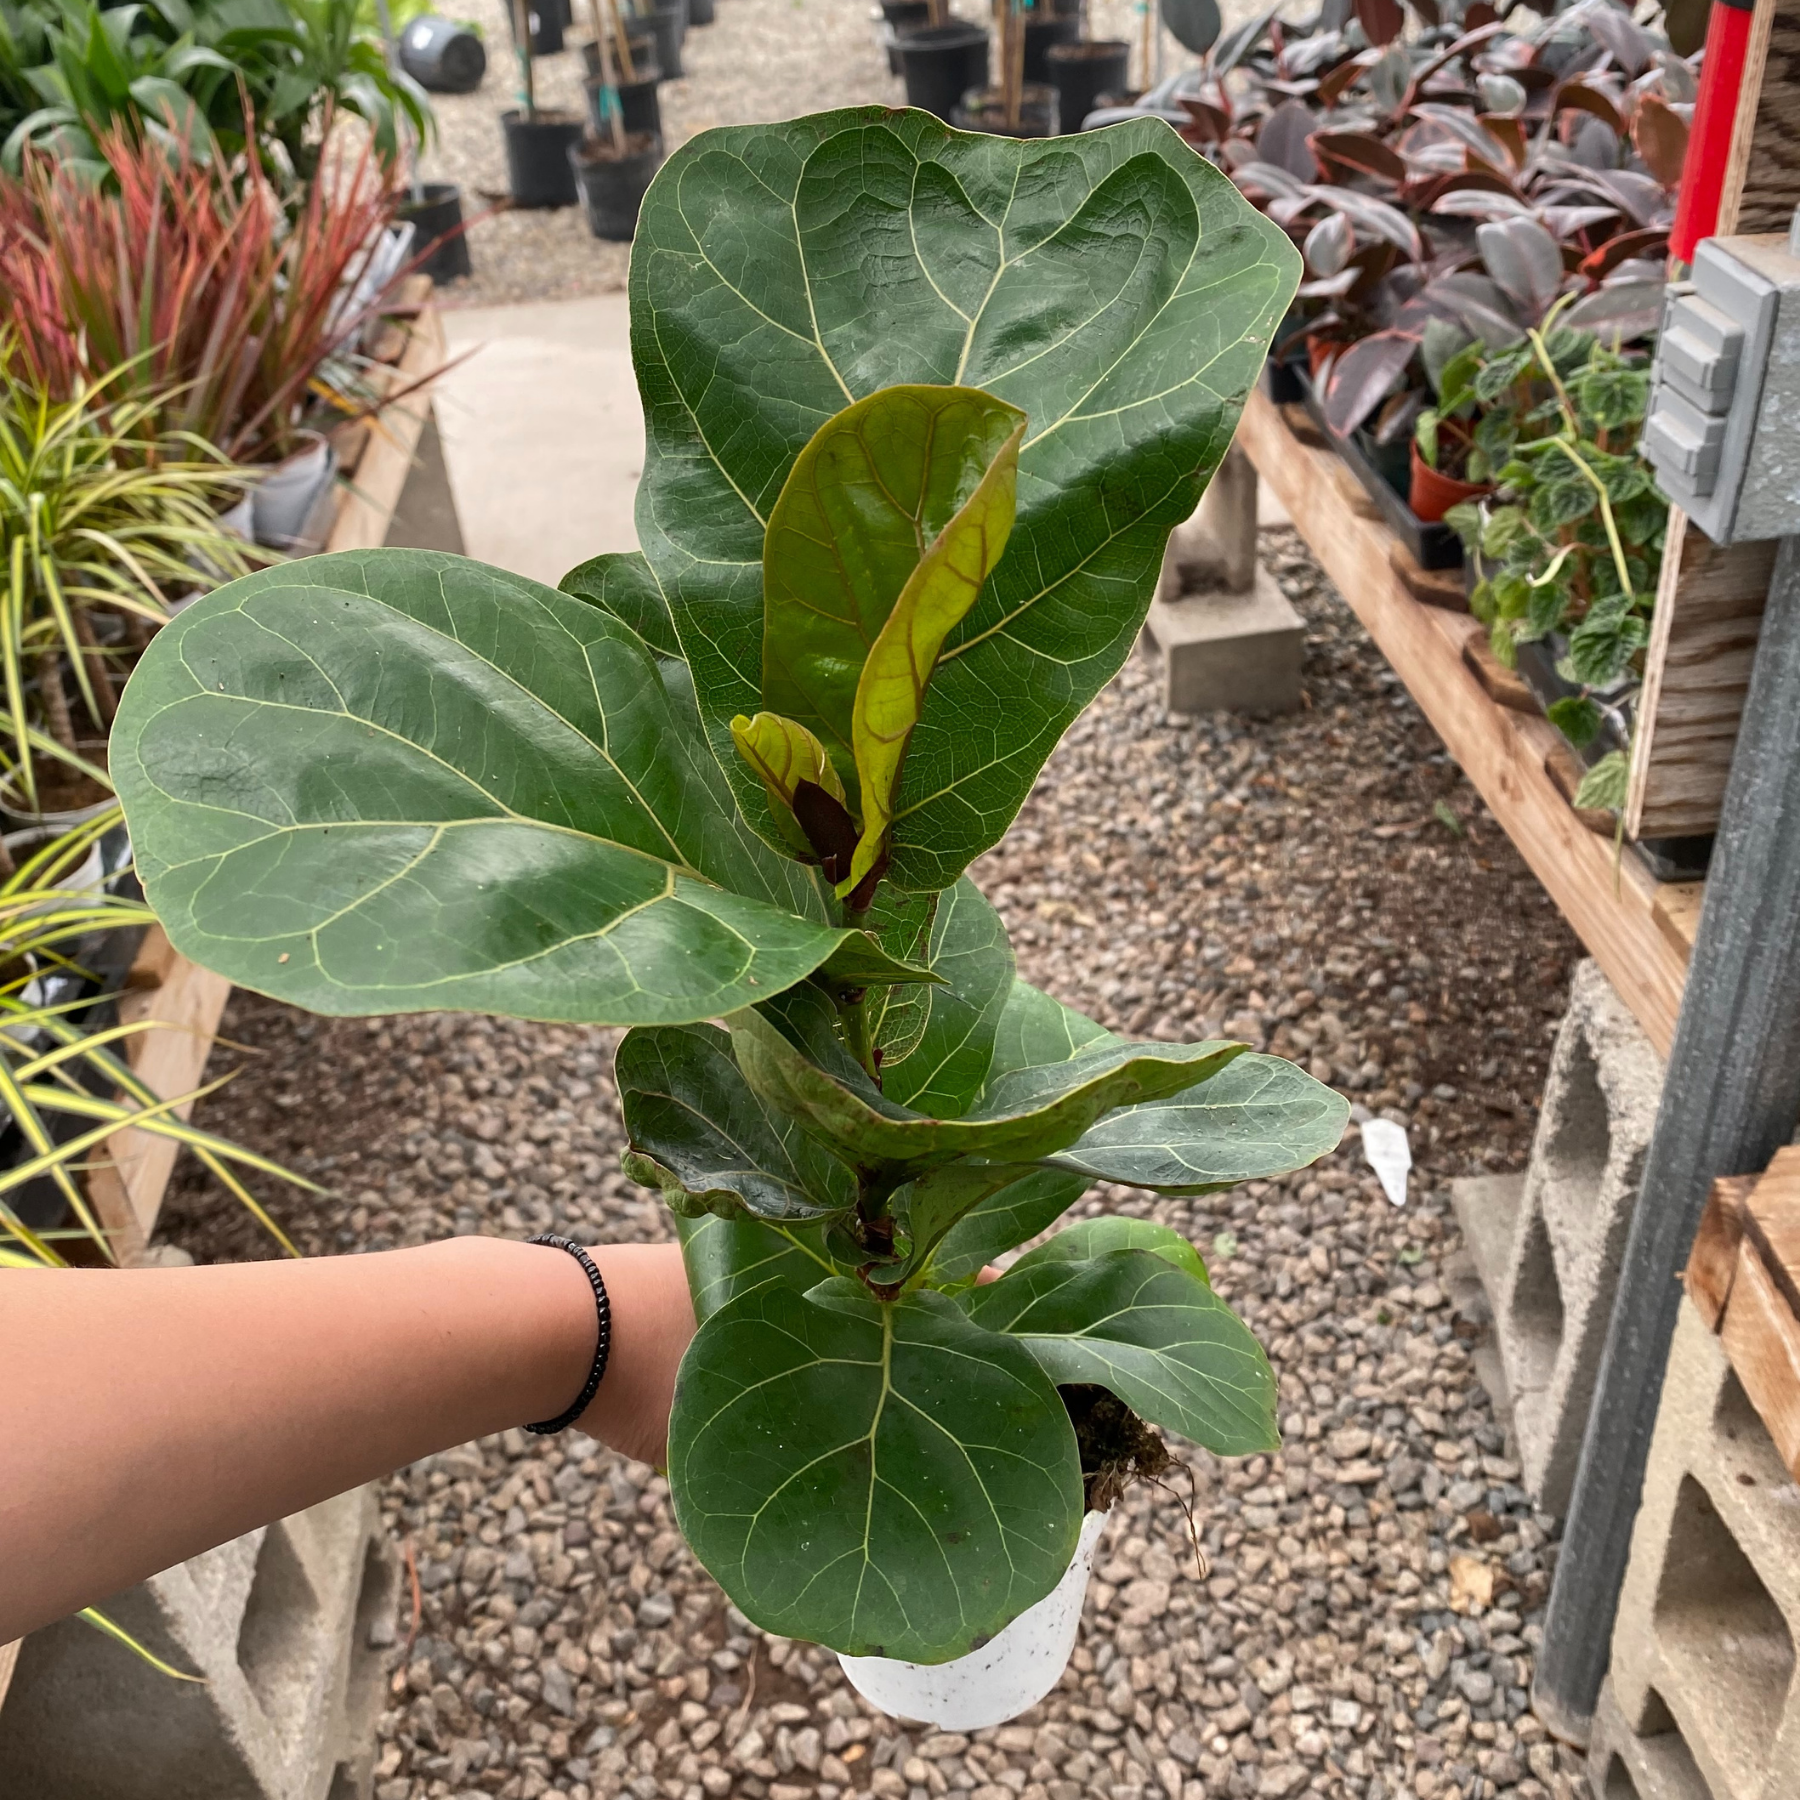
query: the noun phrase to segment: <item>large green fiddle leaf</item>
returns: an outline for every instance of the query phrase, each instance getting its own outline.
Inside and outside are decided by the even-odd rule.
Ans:
[[[825,1020],[816,990],[798,989],[763,1008],[734,1013],[728,1021],[738,1061],[752,1087],[856,1167],[917,1174],[958,1157],[1018,1162],[1045,1157],[1074,1143],[1091,1124],[1119,1106],[1175,1094],[1207,1080],[1244,1051],[1242,1044],[1097,1043],[1062,1063],[1006,1071],[991,1077],[978,1103],[959,1119],[934,1118],[892,1101],[825,1043]]]
[[[961,1302],[978,1325],[1019,1338],[1055,1383],[1099,1383],[1150,1423],[1175,1431],[1221,1455],[1243,1455],[1279,1447],[1275,1416],[1276,1384],[1265,1355],[1252,1334],[1203,1279],[1151,1249],[1116,1248],[1091,1259],[1056,1252],[1056,1239],[1023,1258],[997,1282],[967,1291]]]
[[[1156,1255],[1210,1286],[1210,1278],[1194,1244],[1173,1229],[1149,1220],[1114,1213],[1074,1222],[1022,1258],[1014,1267],[1053,1261],[1089,1261],[1120,1249],[1144,1250]]]
[[[619,1044],[614,1071],[628,1142],[623,1165],[633,1180],[658,1189],[677,1214],[714,1213],[727,1217],[746,1211],[767,1222],[800,1223],[845,1212],[856,1202],[855,1180],[847,1166],[753,1093],[738,1070],[727,1035],[711,1024],[634,1028]]]
[[[900,601],[928,564],[942,563],[960,520],[996,472],[1004,485],[1008,528],[1023,415],[977,390],[952,387],[886,387],[833,415],[801,450],[770,514],[764,542],[761,693],[763,708],[804,725],[825,743],[849,792],[862,804],[853,736],[858,688],[868,659]],[[1005,544],[1004,528],[975,580],[976,589]]]
[[[1016,517],[1005,555],[939,656],[894,794],[891,879],[904,888],[940,889],[1001,836],[1058,738],[1129,654],[1156,584],[1168,530],[1193,512],[1298,279],[1299,259],[1284,235],[1160,121],[1135,121],[1068,138],[1037,141],[957,134],[922,112],[868,108],[701,134],[665,163],[642,206],[631,271],[632,347],[647,411],[648,450],[637,506],[638,530],[695,673],[709,737],[746,813],[774,841],[761,781],[735,757],[728,722],[762,704],[764,533],[797,457],[824,422],[884,387],[913,384],[978,387],[1028,416],[1018,464]]]
[[[873,1037],[881,1052],[881,1087],[886,1098],[941,1118],[960,1118],[980,1093],[990,1071],[996,1030],[1014,981],[1014,959],[1003,921],[967,875],[939,896],[923,943],[881,936],[891,954],[923,964],[941,979],[938,985],[891,986],[872,991],[866,1003],[879,1014]]]
[[[1202,1088],[1169,1100],[1124,1110],[1100,1121],[1055,1159],[1057,1165],[1089,1177],[1143,1187],[1167,1194],[1203,1193],[1254,1179],[1270,1179],[1307,1165],[1336,1148],[1349,1119],[1346,1099],[1284,1058],[1254,1053],[1243,1055]]]
[[[968,1280],[1001,1254],[1045,1230],[1078,1201],[1090,1185],[1086,1178],[1052,1169],[1036,1169],[971,1208],[944,1236],[932,1257],[929,1280],[947,1287]]]
[[[697,1322],[703,1321],[742,1295],[767,1285],[780,1285],[802,1294],[827,1277],[848,1273],[830,1259],[821,1226],[777,1225],[745,1216],[727,1218],[706,1212],[696,1216],[677,1214],[673,1223],[682,1251]]]
[[[1055,1387],[1026,1345],[976,1326],[945,1296],[923,1291],[881,1306],[853,1282],[833,1279],[802,1295],[774,1280],[750,1290],[704,1320],[681,1365],[670,1428],[669,1471],[677,1522],[698,1557],[745,1615],[765,1630],[852,1653],[936,1663],[968,1653],[1056,1586],[1074,1552],[1083,1498],[1075,1438]]]
[[[660,658],[681,660],[682,654],[664,596],[644,556],[639,552],[601,554],[577,566],[562,578],[559,589],[601,607],[631,627]]]
[[[346,1014],[465,1008],[532,1018],[630,1024],[700,1019],[768,997],[824,966],[852,980],[913,979],[868,934],[833,929],[811,872],[771,852],[743,823],[700,730],[683,663],[658,658],[611,610],[458,557],[396,549],[315,557],[254,574],[199,600],[155,637],[128,686],[111,735],[111,764],[149,899],[179,950],[237,982],[323,1013]]]
[[[1122,1107],[1088,1128],[1077,1142],[1048,1157],[1052,1165],[1091,1180],[1107,1180],[1173,1194],[1209,1192],[1253,1179],[1269,1179],[1309,1164],[1336,1147],[1349,1117],[1345,1099],[1286,1059],[1247,1051],[1178,1096]],[[1124,1040],[1022,980],[1016,980],[998,1023],[990,1088],[1002,1080],[1056,1079],[1056,1071],[1079,1065],[1106,1046],[1119,1046]]]

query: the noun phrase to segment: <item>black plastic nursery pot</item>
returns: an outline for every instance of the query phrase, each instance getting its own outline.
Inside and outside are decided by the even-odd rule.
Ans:
[[[401,202],[397,217],[415,224],[416,269],[439,283],[471,275],[472,266],[463,219],[459,187],[448,183],[422,183],[417,197]]]
[[[527,17],[531,35],[530,48],[534,58],[560,53],[564,47],[564,26],[562,14],[554,0],[537,0],[537,4],[528,6]],[[515,42],[517,38],[517,21],[510,5],[507,11]]]
[[[1027,15],[1024,25],[1023,79],[1028,84],[1045,84],[1051,80],[1048,61],[1049,52],[1053,46],[1076,43],[1080,36],[1080,22],[1077,16],[1052,14],[1043,16]]]
[[[1052,42],[1046,53],[1047,81],[1056,88],[1062,134],[1080,133],[1084,118],[1100,104],[1102,97],[1116,97],[1127,90],[1130,45],[1122,40],[1076,41]]]
[[[687,0],[687,21],[690,26],[701,27],[712,24],[715,20],[715,0]]]
[[[658,67],[657,78],[661,78],[656,55],[656,37],[648,24],[634,21],[634,28],[627,30],[626,36],[635,69],[640,76],[647,67]],[[592,80],[600,78],[602,71],[599,48],[590,38],[579,43],[579,51],[583,61],[585,78]]]
[[[487,69],[487,54],[481,38],[464,25],[431,13],[415,18],[399,35],[398,54],[402,70],[430,92],[465,93],[478,89]]]
[[[648,132],[660,138],[662,129],[657,89],[661,73],[652,65],[636,82],[621,82],[617,87],[624,129],[628,133]],[[583,85],[587,96],[589,121],[596,136],[607,135],[607,126],[600,109],[601,82],[590,80]]]
[[[889,34],[887,51],[890,75],[902,76],[904,68],[899,41],[903,34],[927,27],[930,19],[930,0],[882,0],[882,11]]]
[[[1421,521],[1412,511],[1408,501],[1410,482],[1410,439],[1395,446],[1376,446],[1366,432],[1358,431],[1345,438],[1333,431],[1326,417],[1321,395],[1303,366],[1290,364],[1291,378],[1300,387],[1305,408],[1374,501],[1388,525],[1404,543],[1414,562],[1423,570],[1459,569],[1464,561],[1461,539],[1452,527],[1442,523]]]
[[[576,204],[579,198],[568,154],[580,141],[585,122],[565,113],[541,111],[536,119],[526,119],[516,110],[502,114],[511,194],[517,207],[551,208]]]
[[[1028,84],[1022,89],[1018,123],[1007,123],[1004,96],[996,89],[968,92],[956,109],[951,122],[960,129],[1019,138],[1044,138],[1059,135],[1057,96],[1054,87]]]
[[[948,123],[965,93],[988,86],[990,35],[984,27],[960,22],[910,31],[901,37],[899,45],[908,105],[926,110]]]
[[[592,233],[599,239],[628,242],[633,238],[642,199],[663,158],[660,135],[638,131],[627,136],[625,156],[616,156],[609,142],[590,140],[570,147],[567,154],[572,176],[578,185]]]
[[[671,4],[659,6],[643,20],[651,27],[655,44],[655,61],[666,79],[683,79],[684,72],[681,61],[681,48],[687,20],[687,0],[672,0]]]

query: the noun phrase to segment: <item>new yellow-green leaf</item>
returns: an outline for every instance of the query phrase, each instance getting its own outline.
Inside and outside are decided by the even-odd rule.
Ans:
[[[921,560],[967,504],[1025,420],[1024,412],[973,387],[903,384],[879,389],[829,417],[799,452],[769,516],[762,549],[762,633],[761,708],[802,724],[819,738],[853,796],[856,784],[851,722],[864,663]]]
[[[1014,521],[1018,456],[1027,422],[1022,415],[970,496],[927,549],[905,585],[866,659],[857,685],[852,716],[852,745],[862,802],[862,829],[849,878],[840,885],[840,894],[851,889],[875,866],[894,815],[894,796],[907,746],[922,711],[926,689],[948,633],[968,614],[1005,547]]]
[[[772,813],[785,838],[797,849],[805,853],[810,847],[792,812],[796,788],[803,779],[821,788],[841,804],[848,805],[845,787],[818,737],[803,724],[765,710],[751,717],[740,714],[731,719],[730,729],[740,756],[758,773],[770,797]]]

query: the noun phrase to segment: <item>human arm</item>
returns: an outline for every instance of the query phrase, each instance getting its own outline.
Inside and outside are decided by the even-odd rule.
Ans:
[[[472,1237],[359,1256],[183,1269],[0,1271],[0,1363],[8,1394],[0,1433],[0,1644],[109,1595],[157,1570],[438,1450],[563,1411],[581,1390],[596,1351],[593,1293],[576,1259],[551,1247]],[[662,1459],[675,1368],[695,1325],[676,1247],[614,1244],[593,1249],[612,1303],[613,1338],[607,1373],[578,1427],[640,1460]]]

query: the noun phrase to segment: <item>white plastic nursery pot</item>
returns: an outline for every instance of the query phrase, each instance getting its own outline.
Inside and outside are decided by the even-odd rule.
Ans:
[[[305,445],[270,470],[251,494],[255,538],[258,543],[281,550],[298,551],[322,545],[325,507],[337,469],[338,455],[328,440],[318,433],[301,432]]]
[[[104,892],[106,879],[105,860],[101,840],[95,839],[78,862],[63,871],[55,880],[56,892],[67,894],[72,902],[96,899]],[[64,827],[38,826],[6,833],[3,840],[17,867],[47,844],[66,834]],[[56,911],[64,902],[48,900],[23,910],[20,917]]]
[[[1110,1514],[1090,1511],[1084,1518],[1074,1559],[1056,1589],[1011,1622],[981,1649],[949,1662],[928,1666],[879,1657],[839,1656],[840,1665],[853,1688],[888,1715],[931,1725],[943,1731],[969,1732],[1002,1724],[1033,1708],[1055,1688],[1073,1653],[1096,1546]]]

